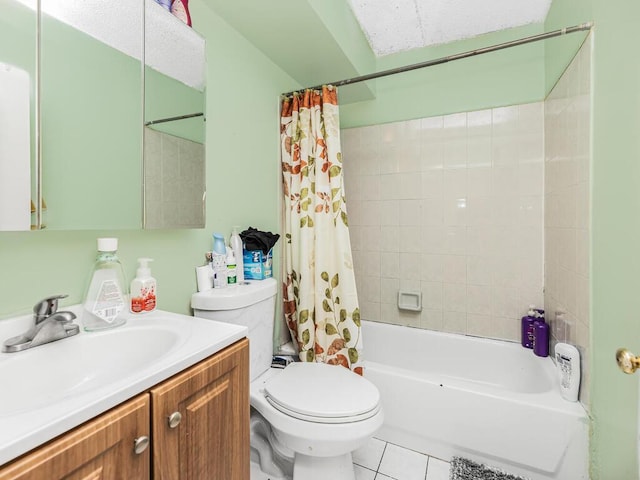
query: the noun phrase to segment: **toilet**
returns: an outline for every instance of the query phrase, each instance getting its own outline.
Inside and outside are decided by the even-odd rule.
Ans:
[[[251,458],[257,461],[264,472],[274,478],[301,480],[355,480],[351,453],[366,443],[381,427],[384,419],[378,390],[371,382],[341,366],[333,366],[322,363],[294,362],[284,368],[272,368],[274,318],[277,284],[273,278],[223,288],[210,290],[193,294],[191,304],[195,316],[247,326],[250,349]]]

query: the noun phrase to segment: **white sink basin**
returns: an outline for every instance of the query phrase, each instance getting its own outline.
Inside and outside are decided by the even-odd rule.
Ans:
[[[0,376],[5,394],[0,395],[0,417],[10,416],[20,412],[33,410],[70,396],[74,396],[91,389],[95,389],[129,375],[134,368],[142,368],[166,355],[174,349],[180,338],[177,332],[164,328],[155,328],[148,325],[124,329],[117,329],[91,334],[81,334],[56,342],[20,352],[8,354],[6,360],[0,363]]]
[[[124,326],[100,332],[82,332],[75,336],[15,353],[0,353],[0,465],[140,393],[245,337],[248,330],[244,327],[160,311],[140,316],[130,316]],[[31,315],[0,321],[0,344],[9,337],[25,332],[32,323]],[[70,309],[79,315],[79,306]]]

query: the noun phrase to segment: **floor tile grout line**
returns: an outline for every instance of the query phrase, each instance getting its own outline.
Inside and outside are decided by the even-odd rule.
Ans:
[[[377,466],[376,469],[376,477],[380,469],[384,455],[386,451],[388,444],[389,443],[385,441],[384,443],[384,447]]]

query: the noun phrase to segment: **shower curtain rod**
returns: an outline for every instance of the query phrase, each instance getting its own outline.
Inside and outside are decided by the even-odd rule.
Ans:
[[[482,48],[419,63],[404,66],[369,74],[359,76],[335,82],[331,82],[285,93],[284,96],[289,96],[301,90],[314,89],[321,89],[323,85],[332,85],[336,87],[357,83],[400,73],[433,66],[487,53],[551,38],[581,31],[589,31],[593,26],[593,22],[588,22],[577,25],[514,40]]]
[[[171,117],[164,118],[156,120],[145,122],[145,126],[149,126],[162,123],[192,118],[197,117],[204,116],[204,112],[199,112],[197,113],[189,114]]]

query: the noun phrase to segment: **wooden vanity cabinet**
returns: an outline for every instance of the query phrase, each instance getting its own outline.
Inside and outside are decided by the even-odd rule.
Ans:
[[[249,356],[248,339],[243,339],[132,399],[0,468],[0,480],[176,480],[248,480],[249,476]],[[134,453],[134,442],[144,436],[151,438],[150,447],[138,454]]]
[[[150,449],[146,448],[142,453],[136,454],[133,447],[135,439],[145,436],[149,437],[150,428],[149,421],[150,404],[149,395],[145,393],[120,405],[24,456],[5,467],[0,469],[0,480],[52,480],[56,479],[75,480],[113,480],[117,479],[146,480],[150,478]]]
[[[170,379],[151,389],[152,408],[153,466],[153,480],[246,480],[250,478],[249,457],[249,419],[250,415],[248,374],[249,368],[248,340],[245,339],[224,350],[219,354]]]

